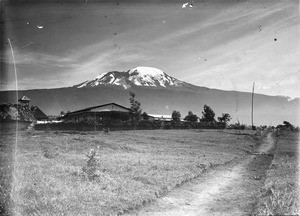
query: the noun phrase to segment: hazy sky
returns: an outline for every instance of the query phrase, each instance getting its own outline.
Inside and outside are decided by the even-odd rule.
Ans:
[[[284,95],[294,97],[300,97],[300,84],[299,1],[278,1],[274,0],[232,1],[223,0],[191,1],[98,1],[83,0],[79,1],[26,1],[2,2],[3,15],[1,25],[1,90],[15,88],[13,61],[7,37],[11,40],[17,67],[18,85],[19,89],[50,88],[69,86],[91,79],[102,73],[115,70],[120,71],[126,71],[137,66],[149,66],[158,68],[176,78],[196,85],[227,90],[251,91],[252,83],[256,82],[256,92],[271,95]],[[185,3],[189,3],[185,8],[181,6]]]

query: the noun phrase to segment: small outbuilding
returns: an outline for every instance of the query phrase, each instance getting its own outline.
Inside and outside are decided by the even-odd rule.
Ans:
[[[107,104],[90,107],[83,109],[71,112],[70,112],[59,118],[65,122],[82,122],[91,120],[112,119],[118,119],[125,120],[129,115],[129,114],[132,110],[130,109],[115,103],[109,103]]]
[[[31,99],[24,95],[18,100],[18,101],[21,106],[24,107],[29,107],[29,103],[31,100]]]
[[[172,116],[170,115],[152,114],[148,114],[149,120],[152,121],[168,121],[166,122],[172,121]]]

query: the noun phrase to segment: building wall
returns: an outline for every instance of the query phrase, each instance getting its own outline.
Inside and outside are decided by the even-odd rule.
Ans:
[[[71,115],[64,120],[64,121],[71,122],[75,122],[86,121],[90,119],[95,119],[93,118],[92,118],[91,114],[87,113],[79,113],[77,114]]]
[[[111,113],[109,112],[101,112],[103,113],[98,112],[92,113],[94,112],[84,112],[80,113],[72,114],[70,116],[66,116],[64,119],[65,122],[82,122],[92,120],[106,118],[112,118],[110,117]],[[115,117],[113,118],[117,118],[119,117]],[[113,113],[112,115],[114,115]]]

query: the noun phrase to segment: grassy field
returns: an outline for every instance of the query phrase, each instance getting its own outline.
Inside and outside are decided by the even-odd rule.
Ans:
[[[277,147],[274,153],[274,158],[271,166],[267,174],[267,178],[265,182],[265,186],[262,191],[257,207],[257,214],[262,215],[298,215],[299,211],[299,133],[287,132],[277,133]]]
[[[151,131],[123,131],[105,133],[101,132],[73,133],[53,133],[37,132],[29,133],[23,132],[18,134],[18,140],[15,152],[16,156],[12,157],[15,140],[14,135],[1,135],[1,157],[6,158],[1,169],[2,174],[5,173],[6,179],[1,180],[13,201],[7,205],[12,209],[14,215],[115,215],[133,209],[153,200],[185,182],[200,175],[212,166],[216,166],[244,156],[247,151],[251,151],[256,142],[254,138],[246,134],[239,134],[234,131],[200,130],[155,130]],[[91,149],[96,150],[96,155],[89,160],[88,156]],[[9,171],[8,165],[14,165],[13,176]],[[6,191],[1,191],[3,198]]]

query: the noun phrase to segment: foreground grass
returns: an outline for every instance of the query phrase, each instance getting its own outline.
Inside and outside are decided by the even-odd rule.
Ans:
[[[8,136],[4,137],[0,135],[0,167],[0,214],[1,216],[12,215],[11,208],[12,210],[11,201],[11,187],[13,166],[13,162],[14,142],[15,142],[13,133]]]
[[[277,134],[277,148],[274,154],[274,158],[270,169],[267,174],[267,178],[265,182],[265,186],[262,192],[257,208],[256,213],[260,215],[299,215],[299,178],[299,160],[298,156],[299,146],[299,133],[285,132],[283,133]]]
[[[200,130],[158,130],[154,131],[133,131],[104,133],[100,132],[90,132],[86,134],[50,133],[38,133],[32,134],[20,133],[18,138],[17,155],[15,159],[15,169],[11,195],[13,202],[13,215],[115,215],[140,206],[161,196],[175,187],[187,181],[200,175],[205,170],[215,165],[222,164],[245,155],[245,151],[250,151],[256,142],[252,137],[246,134],[241,135],[211,130],[204,131]],[[88,159],[86,155],[91,149],[95,149],[97,162],[94,181],[89,179],[82,170],[86,165]]]

